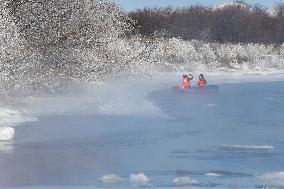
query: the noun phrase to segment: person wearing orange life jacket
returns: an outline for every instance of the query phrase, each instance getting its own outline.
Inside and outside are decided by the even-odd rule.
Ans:
[[[203,74],[200,74],[199,76],[199,80],[197,84],[197,86],[202,87],[206,87],[207,82],[206,79],[205,79]]]
[[[190,82],[193,78],[193,77],[190,73],[189,75],[190,77],[187,76],[187,75],[183,75],[183,83],[181,87],[184,88],[191,87],[191,82]]]

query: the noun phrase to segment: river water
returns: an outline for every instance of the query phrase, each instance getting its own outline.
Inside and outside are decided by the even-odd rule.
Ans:
[[[259,79],[250,80],[244,79],[240,82],[235,79],[226,82],[211,75],[212,84],[216,84],[219,89],[217,93],[174,93],[171,88],[178,80],[172,79],[149,82],[139,81],[135,91],[133,83],[119,84],[100,91],[92,92],[74,97],[34,97],[25,100],[33,114],[37,121],[21,123],[15,130],[15,136],[13,141],[1,142],[0,155],[0,188],[137,188],[141,187],[154,188],[284,188],[284,82],[271,80]]]

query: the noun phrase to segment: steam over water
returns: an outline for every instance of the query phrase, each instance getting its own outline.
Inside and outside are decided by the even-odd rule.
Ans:
[[[218,44],[195,41],[184,41],[180,39],[166,39],[157,35],[150,39],[133,34],[132,27],[133,21],[112,2],[87,0],[16,1],[0,0],[0,7],[0,132],[0,188],[95,188],[131,188],[135,187],[162,188],[208,188],[284,188],[283,177],[284,154],[283,127],[283,71],[283,47],[252,44]],[[202,71],[210,84],[216,84],[219,88],[218,93],[176,93],[170,88],[180,83],[180,75],[194,71],[195,77]]]

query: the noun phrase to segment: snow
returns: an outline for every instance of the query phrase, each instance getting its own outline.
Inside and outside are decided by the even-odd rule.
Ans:
[[[173,182],[176,186],[191,186],[198,185],[198,181],[196,181],[196,180],[189,177],[178,177],[174,179]]]
[[[8,141],[13,139],[14,137],[14,128],[8,127],[0,127],[0,141]]]
[[[142,172],[143,173],[135,174],[131,174],[129,178],[130,182],[131,182],[136,185],[145,185],[149,182],[149,178]]]
[[[105,175],[99,179],[101,182],[108,183],[117,183],[123,181],[123,178],[120,177],[114,174],[107,174],[109,175]]]

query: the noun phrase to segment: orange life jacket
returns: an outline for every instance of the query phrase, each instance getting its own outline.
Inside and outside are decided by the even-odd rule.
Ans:
[[[206,85],[206,81],[204,80],[199,80],[197,85],[200,87],[205,87]]]
[[[188,79],[184,79],[183,82],[183,87],[190,87],[191,85],[190,86],[190,81]]]

